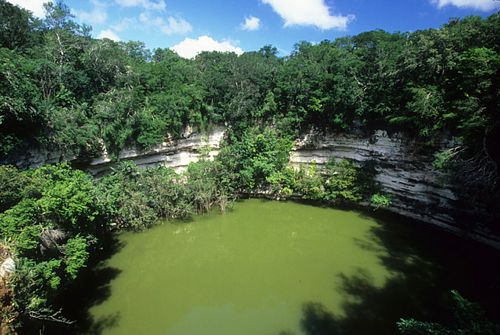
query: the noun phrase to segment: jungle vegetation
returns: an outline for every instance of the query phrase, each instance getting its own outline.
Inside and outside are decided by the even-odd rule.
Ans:
[[[178,137],[186,125],[202,128],[215,124],[226,124],[238,138],[250,127],[258,125],[271,125],[282,134],[293,135],[312,126],[339,131],[385,129],[389,131],[402,131],[417,137],[430,147],[437,145],[443,138],[456,137],[462,141],[462,150],[477,152],[485,149],[492,159],[498,159],[493,140],[498,128],[499,46],[500,14],[496,13],[486,19],[472,16],[461,19],[452,19],[440,29],[421,30],[411,33],[390,33],[380,30],[371,31],[313,45],[307,42],[299,42],[289,56],[279,57],[276,48],[268,45],[255,52],[247,52],[240,56],[232,53],[203,52],[194,59],[183,59],[169,49],[148,50],[142,42],[116,42],[106,39],[97,40],[90,37],[91,27],[78,25],[63,2],[46,5],[47,15],[43,20],[36,19],[29,12],[0,0],[1,28],[0,33],[1,75],[0,154],[7,155],[26,145],[46,147],[82,157],[92,157],[105,144],[108,152],[116,153],[126,145],[135,144],[146,147],[162,142],[167,133]]]
[[[108,39],[91,39],[91,27],[78,24],[63,1],[46,5],[47,16],[42,20],[34,18],[31,13],[0,0],[0,158],[14,157],[28,148],[38,147],[59,152],[61,156],[87,160],[99,154],[104,148],[115,157],[127,145],[147,148],[164,141],[167,133],[174,138],[179,138],[187,125],[200,130],[223,124],[228,130],[227,145],[241,141],[254,129],[272,128],[279,138],[293,138],[312,127],[333,132],[361,132],[369,136],[376,129],[404,133],[420,142],[420,149],[436,155],[435,167],[450,170],[460,186],[464,202],[477,202],[490,209],[499,198],[497,185],[500,150],[496,142],[499,137],[499,46],[500,14],[496,13],[485,19],[475,16],[451,20],[440,28],[405,33],[376,30],[319,43],[298,42],[289,56],[280,57],[276,48],[269,45],[237,57],[235,53],[203,52],[193,59],[185,59],[168,49],[147,49],[142,41],[114,42]],[[456,146],[442,152],[439,148],[443,140],[453,140]]]
[[[498,178],[500,113],[500,13],[484,19],[476,16],[451,20],[441,28],[405,33],[377,30],[317,43],[299,42],[289,56],[279,57],[276,47],[268,46],[238,56],[232,53],[204,52],[193,59],[184,59],[169,49],[148,50],[141,41],[118,42],[90,37],[91,27],[77,24],[64,2],[47,3],[45,19],[36,19],[31,13],[0,0],[0,159],[7,159],[31,147],[53,150],[82,162],[100,154],[104,148],[116,159],[120,151],[127,146],[148,148],[164,141],[167,135],[178,139],[187,125],[202,130],[222,124],[228,129],[223,149],[215,160],[202,159],[180,174],[166,168],[140,169],[129,163],[122,163],[110,174],[98,180],[66,163],[22,171],[12,166],[0,165],[0,241],[3,249],[16,256],[17,268],[11,291],[2,303],[14,306],[2,319],[9,319],[9,330],[38,319],[68,322],[53,303],[58,293],[75,279],[101,245],[105,235],[118,230],[141,230],[154,224],[159,218],[180,219],[218,207],[223,211],[239,195],[264,190],[281,197],[298,197],[337,204],[371,202],[376,209],[391,203],[370,177],[370,171],[349,161],[332,161],[321,171],[313,165],[296,170],[288,167],[289,152],[296,135],[313,128],[334,132],[363,132],[368,136],[377,129],[403,133],[419,142],[421,150],[436,154],[435,167],[449,170],[451,176],[460,182],[465,200],[478,203],[482,208],[493,209],[499,200]],[[404,334],[411,328],[426,329],[432,326],[412,320],[402,320],[399,326]],[[440,142],[453,138],[458,146],[446,151],[439,151]]]

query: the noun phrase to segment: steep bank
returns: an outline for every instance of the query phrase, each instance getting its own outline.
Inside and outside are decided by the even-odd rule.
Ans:
[[[384,131],[376,131],[372,137],[352,134],[328,134],[312,131],[298,138],[290,155],[290,165],[297,167],[303,164],[315,163],[320,167],[331,159],[349,159],[360,165],[370,166],[374,173],[374,179],[380,184],[383,193],[390,195],[392,201],[389,210],[398,214],[438,226],[456,234],[465,235],[496,247],[500,249],[500,238],[495,237],[487,231],[474,230],[465,231],[456,218],[467,216],[472,218],[474,214],[460,207],[457,201],[456,190],[447,180],[446,174],[433,168],[432,163],[434,156],[422,153],[418,144],[399,134],[390,136]],[[200,133],[187,129],[181,139],[167,141],[148,150],[129,148],[122,151],[118,157],[123,160],[131,160],[141,167],[156,166],[166,166],[182,172],[189,163],[198,161],[202,153],[211,157],[216,156],[225,132],[225,128],[217,127],[205,133]],[[14,162],[21,167],[35,167],[65,159],[61,155],[45,152],[28,152],[16,158]],[[106,153],[90,162],[85,168],[95,176],[101,176],[109,171],[114,164],[109,154]],[[454,144],[450,142],[444,142],[443,149]]]
[[[316,132],[305,134],[298,139],[289,161],[294,166],[315,162],[319,167],[325,164],[331,159],[348,159],[369,167],[374,170],[374,179],[380,184],[382,191],[391,196],[391,204],[387,209],[398,214],[438,226],[456,234],[465,235],[496,247],[500,249],[500,238],[493,236],[487,231],[481,231],[477,229],[465,231],[459,221],[460,217],[474,217],[474,212],[460,207],[455,187],[449,183],[446,173],[435,169],[432,164],[434,157],[429,154],[423,154],[420,145],[399,134],[389,135],[384,131],[378,130],[370,137],[359,135],[345,135],[323,134]],[[442,149],[453,146],[453,142],[442,142]]]
[[[140,167],[161,166],[170,167],[177,171],[182,171],[192,162],[198,161],[203,153],[211,158],[217,155],[220,145],[225,133],[225,129],[221,127],[216,127],[205,133],[195,132],[189,127],[185,130],[182,139],[166,141],[148,150],[143,150],[136,148],[129,148],[121,151],[119,155],[119,159],[124,160],[131,160]],[[106,173],[112,167],[114,163],[109,155],[105,152],[102,156],[95,159],[90,162],[87,168],[88,171],[95,176],[99,176]]]
[[[183,133],[181,138],[176,140],[171,139],[149,149],[142,149],[135,147],[130,147],[122,150],[118,156],[120,160],[129,160],[141,167],[160,166],[170,167],[178,171],[182,171],[192,162],[198,161],[202,152],[210,157],[216,156],[221,142],[224,136],[225,129],[221,127],[215,127],[205,133],[195,132],[188,126]],[[0,164],[11,164],[23,169],[30,168],[37,168],[47,164],[52,164],[64,161],[74,161],[76,157],[71,157],[65,156],[59,152],[33,149],[10,156],[0,161]],[[93,159],[89,162],[85,164],[84,168],[94,176],[100,176],[106,173],[116,164],[105,149],[102,155]]]
[[[392,201],[390,210],[409,217],[438,225],[453,225],[454,203],[457,199],[454,193],[452,185],[447,183],[444,172],[434,170],[432,166],[433,156],[419,154],[415,144],[406,140],[403,136],[395,135],[391,137],[384,131],[377,131],[372,137],[368,138],[364,136],[323,134],[312,132],[301,137],[296,143],[295,149],[291,154],[290,161],[292,165],[297,166],[315,162],[319,167],[325,164],[331,159],[348,159],[356,162],[360,165],[367,165],[374,170],[374,178],[381,185],[383,192],[390,195]],[[449,144],[443,143],[444,148]]]

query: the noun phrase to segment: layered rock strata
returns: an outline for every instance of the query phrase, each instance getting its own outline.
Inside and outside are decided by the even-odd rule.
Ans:
[[[301,136],[296,142],[290,156],[290,164],[295,167],[315,163],[319,168],[331,159],[349,159],[362,166],[366,165],[375,171],[374,178],[381,187],[381,191],[391,197],[391,205],[387,209],[398,214],[435,225],[457,234],[466,235],[472,238],[500,248],[500,238],[495,238],[487,231],[465,229],[457,222],[459,217],[474,217],[473,213],[467,212],[458,205],[454,187],[447,182],[446,175],[441,171],[434,169],[432,164],[434,157],[428,154],[423,154],[420,145],[398,134],[390,136],[384,131],[377,131],[370,137],[359,134],[324,134],[314,130]],[[220,145],[226,129],[217,127],[205,133],[200,133],[187,129],[181,139],[167,141],[148,150],[133,148],[124,149],[119,155],[119,159],[134,161],[139,167],[162,166],[170,167],[182,172],[191,162],[199,161],[201,155],[208,155],[211,159],[218,154]],[[72,160],[53,152],[34,151],[25,153],[14,160],[15,164],[23,168],[34,167],[66,160]],[[85,168],[95,176],[99,177],[109,172],[115,163],[105,151],[102,156],[91,161]],[[444,142],[441,147],[445,148],[455,145],[450,142]]]

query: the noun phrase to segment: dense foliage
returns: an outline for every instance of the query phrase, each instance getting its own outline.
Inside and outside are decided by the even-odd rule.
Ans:
[[[418,321],[413,319],[401,319],[397,325],[399,330],[402,335],[494,335],[500,333],[500,325],[488,320],[485,314],[477,304],[471,302],[464,298],[456,291],[452,291],[454,320],[453,325],[449,326],[443,325],[438,323]]]
[[[99,180],[96,186],[97,201],[108,225],[117,229],[140,230],[152,226],[159,218],[170,219],[184,219],[195,213],[199,214],[208,212],[212,207],[217,207],[224,211],[232,199],[232,193],[219,164],[208,160],[202,160],[198,162],[190,164],[186,172],[182,174],[178,174],[171,169],[161,167],[148,169],[138,169],[133,163],[125,162],[121,164],[117,170]]]
[[[87,264],[90,254],[97,251],[105,235],[114,230],[139,230],[149,227],[161,219],[184,219],[195,213],[203,213],[215,207],[225,210],[232,200],[232,193],[218,162],[202,161],[190,165],[187,171],[181,175],[168,168],[138,169],[133,163],[123,163],[112,173],[96,181],[89,175],[66,164],[47,166],[34,170],[20,171],[10,166],[0,166],[0,180],[9,181],[0,185],[0,204],[2,208],[0,215],[0,249],[8,248],[15,259],[17,268],[12,284],[14,291],[13,305],[17,321],[49,320],[67,322],[52,304],[59,292],[73,281]],[[2,316],[2,320],[13,318],[9,315]]]
[[[10,179],[9,184],[2,184],[2,204],[3,210],[0,216],[0,233],[2,245],[8,247],[15,256],[17,264],[16,277],[14,281],[15,303],[16,311],[23,318],[30,317],[34,318],[55,317],[58,312],[50,310],[50,302],[67,282],[75,279],[80,269],[85,266],[89,254],[96,246],[101,227],[97,218],[99,210],[95,203],[95,191],[92,178],[83,172],[72,169],[66,165],[48,166],[32,171],[21,171],[4,165],[0,169],[0,179]]]
[[[256,52],[247,52],[240,56],[230,53],[204,52],[192,60],[184,59],[168,49],[147,50],[142,42],[114,42],[106,39],[94,41],[89,34],[91,28],[75,24],[68,8],[62,2],[46,5],[47,15],[43,20],[34,19],[29,13],[2,0],[0,6],[1,86],[0,147],[3,154],[8,154],[24,143],[43,145],[82,155],[94,153],[100,145],[96,138],[103,139],[108,151],[116,152],[128,144],[147,146],[162,142],[167,133],[177,137],[186,124],[204,128],[210,124],[227,124],[241,136],[250,126],[269,124],[288,134],[311,126],[348,131],[354,128],[369,131],[373,129],[404,130],[431,145],[438,144],[443,137],[455,136],[461,138],[466,148],[475,151],[485,145],[489,154],[494,156],[493,137],[499,125],[498,109],[500,13],[485,19],[474,17],[452,20],[440,29],[423,30],[410,33],[390,33],[378,30],[322,42],[316,45],[305,42],[298,43],[291,55],[280,59],[275,48],[267,46]]]
[[[96,181],[88,175],[65,164],[24,171],[5,165],[0,165],[0,250],[12,250],[18,266],[14,282],[16,320],[43,319],[65,321],[52,304],[59,291],[76,278],[106,234],[117,229],[139,230],[151,226],[159,219],[184,219],[195,213],[204,213],[214,206],[224,210],[236,195],[258,191],[282,198],[297,197],[334,203],[370,203],[374,208],[387,207],[391,200],[379,190],[369,169],[346,160],[329,162],[323,170],[313,165],[292,168],[288,166],[290,149],[297,134],[312,127],[333,131],[370,133],[376,129],[404,132],[421,144],[421,149],[435,154],[434,168],[447,169],[463,190],[458,192],[467,203],[481,202],[484,208],[495,208],[499,202],[498,180],[500,117],[499,111],[500,79],[500,12],[485,19],[474,17],[452,20],[441,28],[405,33],[393,33],[377,30],[315,44],[300,41],[289,56],[279,57],[276,48],[270,46],[238,56],[232,53],[204,52],[193,59],[183,59],[169,49],[148,50],[143,43],[91,39],[89,26],[76,24],[66,4],[59,1],[45,5],[47,16],[40,20],[27,11],[0,0],[0,161],[6,161],[29,148],[38,147],[59,152],[61,156],[86,160],[105,150],[115,158],[122,149],[130,145],[146,148],[181,135],[187,125],[201,129],[224,124],[228,130],[224,145],[215,161],[203,160],[190,166],[183,175],[166,168],[141,170],[129,163],[120,164],[112,173]],[[431,329],[434,325],[407,320],[399,324],[403,333],[412,328]],[[453,139],[457,146],[439,153],[439,144],[445,139]]]
[[[500,133],[499,97],[500,59],[500,12],[485,19],[475,16],[451,20],[441,28],[416,31],[411,33],[393,33],[377,30],[315,44],[300,41],[289,56],[279,58],[276,48],[270,46],[238,56],[232,53],[204,52],[193,59],[183,59],[169,49],[148,50],[142,42],[116,42],[106,39],[97,40],[90,37],[91,28],[77,24],[66,6],[60,1],[46,6],[47,16],[40,21],[26,11],[0,0],[0,158],[12,156],[26,148],[39,146],[60,152],[62,156],[86,159],[105,149],[114,157],[127,145],[149,147],[164,141],[167,136],[179,137],[186,125],[203,129],[215,124],[226,124],[234,143],[252,136],[252,129],[272,126],[285,141],[311,126],[332,131],[363,131],[368,135],[375,129],[404,132],[418,139],[422,150],[437,151],[442,140],[454,138],[456,146],[446,152],[436,152],[443,168],[447,168],[463,190],[459,191],[466,203],[482,202],[489,209],[500,199],[497,185],[500,154],[496,141]],[[249,166],[245,174],[259,174],[256,186],[264,180],[267,166]],[[239,187],[254,187],[243,180]]]

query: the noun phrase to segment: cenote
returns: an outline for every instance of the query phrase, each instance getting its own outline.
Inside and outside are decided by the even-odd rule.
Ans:
[[[141,233],[125,233],[120,236],[121,248],[93,270],[113,274],[101,289],[102,297],[95,299],[87,312],[91,323],[85,332],[104,334],[167,334],[171,335],[210,334],[397,334],[395,322],[404,316],[445,322],[450,317],[447,308],[450,289],[456,289],[471,300],[479,302],[494,317],[498,310],[499,275],[493,269],[499,253],[431,228],[397,218],[373,217],[360,212],[332,209],[291,202],[281,202],[250,199],[238,203],[226,214],[215,213],[196,217],[190,222],[166,223]]]

